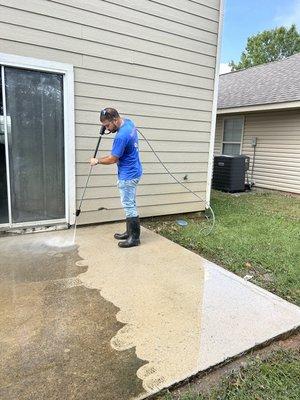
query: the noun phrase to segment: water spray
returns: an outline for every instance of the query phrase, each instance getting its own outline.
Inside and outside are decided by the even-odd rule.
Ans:
[[[75,222],[73,240],[73,245],[75,242],[76,233],[77,223],[77,217],[80,215],[81,211],[82,202],[83,202],[86,190],[88,186],[89,181],[93,167],[92,165],[91,165],[85,186],[83,192],[80,202],[79,206],[76,210],[75,215]],[[93,158],[96,158],[97,153],[102,139],[103,135],[108,134],[111,132],[106,133],[105,131],[106,129],[104,125],[102,125],[100,129],[98,142],[94,152]],[[105,207],[100,207],[99,210],[107,209]]]

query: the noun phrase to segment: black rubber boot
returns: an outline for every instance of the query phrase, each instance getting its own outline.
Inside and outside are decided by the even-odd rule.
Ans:
[[[129,236],[129,218],[127,218],[126,221],[126,231],[124,233],[120,234],[121,233],[116,233],[114,234],[114,238],[118,240],[124,240],[128,238]]]
[[[128,224],[128,229],[129,237],[124,241],[118,243],[119,247],[126,248],[127,248],[140,245],[140,225],[139,216],[136,217],[128,218],[129,226]]]

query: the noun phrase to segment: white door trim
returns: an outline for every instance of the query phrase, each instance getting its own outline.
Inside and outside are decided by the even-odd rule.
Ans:
[[[75,136],[74,113],[74,74],[73,65],[28,57],[19,56],[10,54],[0,53],[0,65],[9,66],[41,71],[59,73],[63,75],[64,114],[64,136],[65,158],[65,208],[66,212],[65,221],[70,225],[74,224],[75,220],[76,203],[75,194]],[[43,221],[37,221],[39,226]],[[33,225],[33,222],[28,222],[28,225]]]
[[[5,151],[6,176],[7,195],[8,209],[8,224],[10,227],[10,222],[12,217],[11,210],[11,199],[10,180],[9,159],[8,135],[7,125],[6,104],[6,97],[4,79],[4,66],[0,65],[1,71],[2,96],[3,104],[4,129]]]

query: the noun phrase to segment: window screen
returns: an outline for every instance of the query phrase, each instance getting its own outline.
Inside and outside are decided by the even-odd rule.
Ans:
[[[226,118],[224,121],[223,142],[222,147],[222,154],[227,155],[239,155],[241,150],[241,145],[243,132],[244,118]]]

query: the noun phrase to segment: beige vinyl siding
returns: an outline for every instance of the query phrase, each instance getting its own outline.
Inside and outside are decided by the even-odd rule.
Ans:
[[[245,115],[244,135],[242,149],[242,154],[250,156],[252,163],[253,155],[252,138],[257,137],[256,157],[254,168],[254,178],[255,186],[268,189],[272,189],[296,193],[300,193],[300,109],[295,110],[278,111],[255,113],[250,113]],[[217,117],[217,125],[215,145],[215,154],[221,154],[222,128],[222,123],[224,116]],[[251,174],[252,164],[250,166],[249,177]]]
[[[75,86],[76,179],[76,198],[80,199],[87,177],[89,167],[87,162],[96,146],[99,130],[98,120],[100,108],[110,106],[115,107],[125,116],[132,118],[174,175],[205,199],[206,191],[208,158],[219,18],[219,0],[202,1],[178,0],[116,0],[104,1],[58,0],[52,1],[30,0],[0,0],[0,52],[74,64]],[[144,175],[138,189],[138,203],[141,216],[158,215],[204,209],[204,205],[173,180],[166,172],[152,153],[144,139],[140,138],[140,148],[144,171]],[[79,220],[79,224],[116,220],[124,218],[116,185],[115,166],[94,167]],[[111,148],[113,137],[106,137],[102,141],[100,155],[108,154]],[[98,211],[98,207],[106,207],[110,210]]]
[[[216,125],[215,139],[214,148],[214,154],[217,155],[221,155],[222,153],[222,146],[223,128],[223,117],[221,117],[217,116]]]

